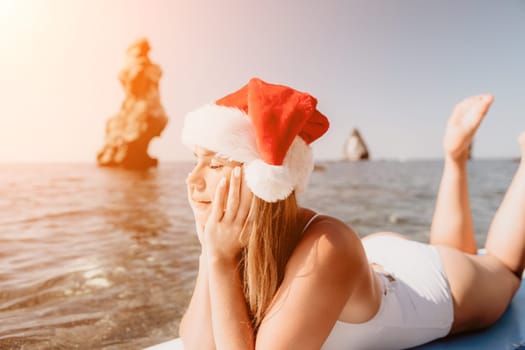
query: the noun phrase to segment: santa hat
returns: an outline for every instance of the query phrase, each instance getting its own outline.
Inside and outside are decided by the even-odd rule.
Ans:
[[[197,145],[215,152],[220,156],[245,164],[245,179],[249,188],[258,197],[268,202],[274,202],[284,199],[290,195],[292,191],[301,192],[306,186],[309,176],[313,169],[313,156],[309,145],[327,131],[329,124],[327,118],[316,109],[317,100],[309,94],[295,90],[286,86],[270,84],[254,77],[241,89],[218,100],[213,104],[204,106],[186,115],[182,135],[182,142],[192,149]]]

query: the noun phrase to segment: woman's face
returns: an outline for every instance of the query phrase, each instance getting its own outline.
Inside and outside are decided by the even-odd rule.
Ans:
[[[230,176],[233,169],[237,166],[241,166],[241,163],[236,162],[217,157],[215,152],[210,151],[202,147],[196,146],[194,152],[197,161],[193,169],[188,176],[187,181],[188,195],[188,199],[194,214],[196,222],[204,226],[211,211],[213,201],[218,183],[223,177],[226,178],[226,194],[228,188]]]

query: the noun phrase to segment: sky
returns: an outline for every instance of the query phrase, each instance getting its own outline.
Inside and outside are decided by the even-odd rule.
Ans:
[[[495,100],[474,141],[473,155],[477,158],[519,157],[516,139],[525,126],[525,0],[427,0],[318,0],[187,0],[0,0],[0,162],[95,162],[96,154],[103,146],[105,121],[118,112],[124,95],[117,76],[124,65],[126,49],[137,38],[146,37],[151,44],[150,58],[164,70],[160,85],[161,101],[170,120],[161,136],[150,143],[149,153],[162,161],[191,160],[191,154],[180,142],[180,130],[186,113],[238,89],[252,77],[306,91],[319,99],[318,109],[329,118],[331,126],[326,135],[312,145],[316,159],[341,159],[344,142],[354,127],[359,129],[374,159],[421,159],[442,157],[442,139],[446,121],[454,105],[466,96],[487,92],[495,95]]]

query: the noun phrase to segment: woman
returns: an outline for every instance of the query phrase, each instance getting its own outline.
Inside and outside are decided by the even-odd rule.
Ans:
[[[395,233],[376,233],[361,240],[351,228],[335,218],[319,215],[308,209],[298,207],[294,194],[303,189],[313,166],[310,145],[328,129],[328,121],[316,108],[317,101],[311,96],[285,86],[268,84],[258,79],[253,79],[242,89],[187,115],[182,139],[194,152],[198,162],[187,178],[189,200],[193,210],[202,251],[195,291],[179,327],[185,349],[397,349],[415,346],[450,334],[487,327],[502,315],[520,284],[525,261],[525,164],[523,160],[491,225],[486,242],[487,255],[478,257],[468,199],[466,165],[470,141],[493,100],[490,94],[468,98],[454,108],[444,137],[445,165],[432,223],[430,245],[410,241]],[[521,150],[525,152],[525,132],[520,137]]]

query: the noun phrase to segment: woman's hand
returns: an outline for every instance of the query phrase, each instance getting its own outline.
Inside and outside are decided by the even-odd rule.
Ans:
[[[219,259],[225,259],[231,261],[238,259],[242,246],[240,235],[242,234],[250,208],[253,195],[243,180],[241,168],[236,166],[230,176],[229,187],[228,191],[226,178],[222,178],[217,187],[212,205],[212,209],[204,228],[204,245],[208,258]]]

